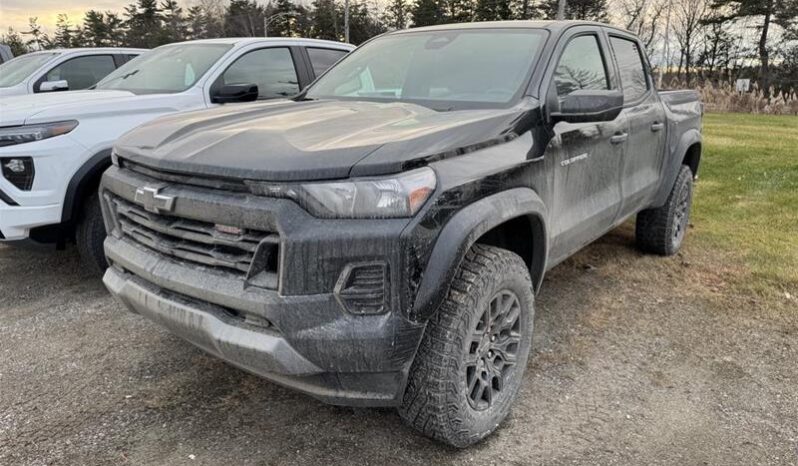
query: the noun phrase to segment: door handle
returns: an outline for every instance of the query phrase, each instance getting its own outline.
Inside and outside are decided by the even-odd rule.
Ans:
[[[658,122],[656,122],[651,125],[651,131],[653,132],[657,132],[663,129],[664,129],[664,123]]]
[[[610,138],[610,142],[613,144],[620,144],[628,140],[628,133],[617,133]]]

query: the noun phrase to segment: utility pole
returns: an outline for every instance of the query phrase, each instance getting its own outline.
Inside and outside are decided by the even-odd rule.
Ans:
[[[564,20],[565,18],[566,0],[559,0],[558,7],[557,15],[556,19],[559,20]]]
[[[667,12],[666,17],[666,21],[664,41],[664,64],[660,68],[659,72],[657,88],[661,90],[662,86],[663,76],[665,68],[669,67],[670,63],[670,29],[671,15],[673,0],[669,0]]]
[[[345,42],[348,43],[350,42],[350,38],[349,15],[349,0],[345,0],[344,24],[345,32]]]

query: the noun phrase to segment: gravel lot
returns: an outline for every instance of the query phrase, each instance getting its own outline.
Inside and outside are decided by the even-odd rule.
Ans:
[[[456,451],[425,439],[403,426],[394,411],[330,407],[245,373],[208,356],[138,316],[127,313],[107,295],[100,281],[83,271],[74,250],[61,252],[0,246],[0,464],[427,464],[431,463],[518,464],[798,464],[798,301],[787,296],[780,302],[739,293],[732,280],[744,273],[714,252],[691,247],[671,260],[640,255],[632,247],[632,230],[624,226],[550,272],[538,301],[534,349],[520,402],[498,433],[472,449]]]

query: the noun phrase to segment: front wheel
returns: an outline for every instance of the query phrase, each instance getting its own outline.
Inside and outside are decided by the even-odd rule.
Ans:
[[[512,252],[491,246],[475,245],[466,255],[451,286],[446,299],[431,320],[412,366],[407,386],[399,413],[408,424],[428,436],[457,447],[469,446],[491,434],[507,416],[519,391],[530,351],[534,314],[534,296],[529,272],[523,260]]]
[[[84,210],[76,229],[76,242],[81,259],[90,267],[92,271],[98,275],[104,273],[108,265],[104,252],[104,248],[103,244],[106,237],[106,232],[98,196],[97,194],[93,194],[86,202],[84,206]]]

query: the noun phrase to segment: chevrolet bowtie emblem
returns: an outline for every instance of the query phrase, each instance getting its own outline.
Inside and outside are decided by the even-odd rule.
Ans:
[[[134,201],[141,206],[148,212],[155,213],[169,212],[173,209],[175,198],[171,196],[159,194],[161,187],[141,187],[136,190]]]

